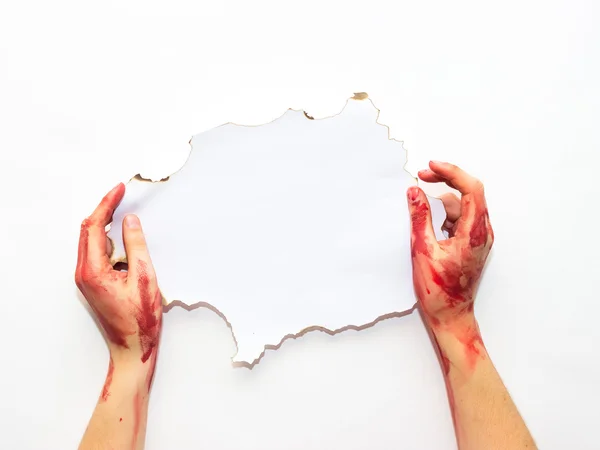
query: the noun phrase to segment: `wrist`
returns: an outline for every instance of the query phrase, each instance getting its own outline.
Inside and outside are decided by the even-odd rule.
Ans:
[[[125,385],[131,387],[140,387],[149,392],[153,378],[156,365],[157,353],[158,349],[154,349],[150,357],[143,362],[141,353],[132,350],[119,348],[115,349],[110,348],[110,363],[112,367],[112,371],[113,379],[120,380]]]
[[[108,346],[111,357],[115,362],[117,361],[132,368],[143,367],[155,362],[160,342],[158,333],[156,339],[149,340],[142,337],[138,337],[140,333],[136,333],[129,337],[124,345],[118,345],[108,341]]]
[[[461,373],[465,375],[471,374],[474,370],[479,361],[488,358],[487,352],[484,345],[477,321],[472,313],[456,316],[451,319],[439,320],[431,328],[441,352],[451,367],[455,368]]]

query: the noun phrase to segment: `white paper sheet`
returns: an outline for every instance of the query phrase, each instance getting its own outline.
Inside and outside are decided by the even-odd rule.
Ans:
[[[120,234],[124,214],[135,213],[140,217],[158,276],[159,285],[167,303],[178,300],[187,305],[209,305],[220,312],[231,325],[238,349],[233,361],[254,363],[267,345],[276,346],[287,336],[296,335],[310,327],[334,331],[348,326],[361,327],[387,315],[408,310],[414,305],[409,244],[409,220],[405,192],[416,180],[403,169],[407,158],[401,142],[388,139],[388,128],[377,123],[378,111],[370,100],[349,99],[340,115],[313,121],[301,111],[288,110],[282,117],[268,124],[250,127],[228,124],[194,136],[190,155],[186,164],[166,181],[153,183],[135,178],[128,184],[125,198],[115,214],[110,236],[114,244],[113,261],[126,259]],[[443,217],[441,202],[433,199],[435,227],[439,231]]]

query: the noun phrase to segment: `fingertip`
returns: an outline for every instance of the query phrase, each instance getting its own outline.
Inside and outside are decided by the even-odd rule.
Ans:
[[[431,183],[443,181],[437,173],[429,169],[425,169],[418,172],[418,176],[422,181]]]
[[[134,214],[128,214],[124,217],[123,224],[123,241],[128,262],[129,262],[129,270],[135,275],[138,261],[142,260],[143,261],[148,262],[150,259],[145,235],[141,227],[141,220]]]
[[[431,160],[430,162],[429,160],[429,166],[432,172],[436,174],[440,173],[439,172],[444,170],[448,165],[448,163],[440,161],[435,160]]]
[[[137,229],[141,228],[141,224],[139,218],[134,214],[129,214],[125,216],[124,221],[124,226],[130,229]]]
[[[115,186],[111,192],[111,194],[115,196],[114,197],[113,203],[115,204],[115,207],[119,204],[124,196],[126,189],[125,184],[121,182]]]
[[[104,197],[100,205],[99,206],[111,211],[115,210],[122,200],[125,192],[125,186],[121,181],[107,193]]]
[[[422,191],[418,186],[412,186],[408,188],[407,193],[407,197],[409,204],[415,204],[419,202],[420,200],[421,195]]]
[[[120,182],[112,188],[110,192],[112,193],[117,191],[123,188],[121,187],[125,187],[124,186],[123,182]]]
[[[106,195],[106,197],[112,197],[117,195],[123,191],[124,191],[124,184],[121,182],[120,182],[112,188]]]
[[[409,212],[412,236],[411,243],[413,250],[413,257],[420,246],[419,242],[423,243],[426,241],[431,243],[435,242],[435,234],[433,230],[430,206],[427,198],[424,192],[417,186],[410,186],[407,191],[407,196],[409,207]]]

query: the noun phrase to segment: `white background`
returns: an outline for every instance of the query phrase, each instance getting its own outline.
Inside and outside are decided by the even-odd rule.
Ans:
[[[352,92],[366,91],[382,111],[380,119],[409,151],[409,167],[414,171],[431,158],[453,161],[484,180],[497,241],[480,289],[476,310],[487,348],[542,449],[596,449],[600,369],[597,283],[600,278],[599,246],[594,237],[597,224],[600,98],[600,5],[592,1],[411,2],[177,2],[77,2],[13,2],[0,6],[0,161],[3,307],[0,424],[2,449],[75,449],[102,387],[108,361],[107,349],[73,284],[79,224],[109,188],[140,170],[149,177],[173,171],[184,161],[191,135],[225,122],[260,124],[279,116],[288,107],[304,109],[316,118],[337,113]],[[386,321],[368,330],[330,337],[313,333],[269,353],[253,371],[229,367],[233,343],[227,326],[209,310],[175,310],[166,315],[161,355],[151,403],[147,448],[274,449],[442,449],[455,447],[441,373],[418,314]]]

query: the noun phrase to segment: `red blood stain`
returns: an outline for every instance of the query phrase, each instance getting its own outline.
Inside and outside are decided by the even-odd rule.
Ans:
[[[78,260],[75,279],[76,279],[76,283],[79,289],[82,290],[82,274],[81,276],[82,267],[87,259],[87,252],[89,240],[89,232],[90,220],[85,218],[81,225],[80,237],[78,249]]]
[[[126,333],[112,322],[114,321],[109,320],[103,310],[111,309],[110,300],[103,300],[104,304],[101,311],[96,304],[96,296],[94,291],[100,289],[106,293],[108,292],[107,287],[102,284],[103,278],[111,272],[98,274],[98,269],[92,266],[88,259],[89,237],[89,229],[92,224],[91,219],[87,218],[82,222],[78,254],[78,262],[75,276],[76,284],[85,297],[105,332],[107,339],[117,345],[125,348],[129,348],[126,340]],[[115,311],[119,308],[111,308]],[[115,314],[109,314],[111,318]]]
[[[415,292],[416,295],[419,300],[424,301],[425,297],[425,293],[423,289],[423,285],[422,283],[418,278],[418,272],[415,270],[413,270],[413,285]]]
[[[484,345],[480,334],[476,327],[468,327],[457,336],[460,342],[463,344],[468,366],[473,371],[478,360],[485,357],[483,351]]]
[[[431,294],[430,290],[427,288],[426,289],[427,294]]]
[[[488,232],[486,222],[486,217],[488,217],[487,209],[484,211],[476,211],[476,216],[470,232],[470,246],[473,248],[481,246],[486,244],[488,236]]]
[[[114,369],[114,365],[112,357],[110,357],[109,367],[106,379],[103,388],[101,396],[102,401],[106,402],[107,401],[110,394],[109,389],[112,382],[113,375]]]
[[[413,229],[416,233],[421,233],[424,231],[427,224],[427,217],[429,209],[425,203],[422,203],[417,200],[415,204],[415,207],[411,214],[411,218]]]
[[[407,191],[407,195],[408,199],[411,203],[415,203],[418,199],[420,194],[420,189],[416,186],[411,186]]]
[[[420,189],[414,186],[408,189],[407,194],[408,199],[412,205],[411,210],[411,215],[412,237],[411,242],[412,246],[411,251],[413,258],[418,253],[429,256],[431,252],[429,247],[425,238],[425,231],[428,224],[429,207],[426,202],[419,201]]]
[[[462,281],[464,276],[461,265],[453,261],[443,260],[438,261],[442,266],[444,272],[440,273],[434,268],[433,264],[430,263],[430,269],[432,273],[432,281],[447,295],[446,302],[449,307],[453,308],[457,305],[465,302],[465,296],[466,286],[463,286]]]
[[[122,422],[123,419],[121,418],[120,417],[119,422]]]
[[[146,264],[142,261],[138,261],[138,289],[140,296],[140,307],[136,316],[137,324],[138,322],[140,344],[142,351],[141,361],[145,363],[150,357],[153,351],[158,346],[158,341],[161,321],[157,318],[155,312],[161,301],[161,297],[159,291],[152,295]]]
[[[152,354],[150,358],[150,366],[149,371],[147,375],[147,391],[149,392],[151,388],[154,376],[156,365],[157,358],[158,354],[158,347]]]
[[[443,350],[441,348],[438,341],[434,335],[433,339],[433,343],[434,341],[437,351],[437,353],[439,357],[442,364],[442,369],[443,367],[445,377],[449,374],[450,368],[450,361]],[[439,321],[438,319],[438,323],[439,325]]]
[[[442,364],[443,364],[444,372],[446,376],[449,374],[450,370],[450,361],[446,355],[442,352],[441,354]]]

